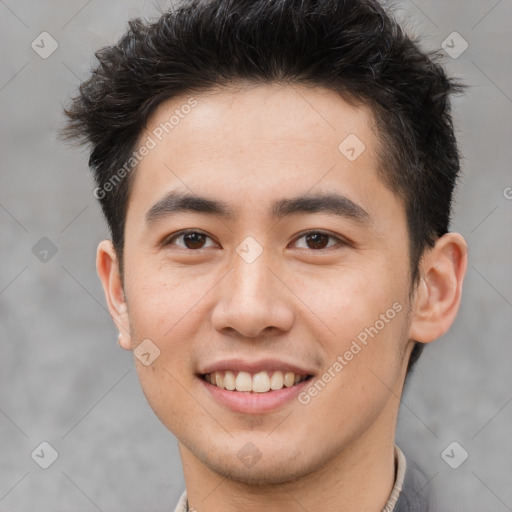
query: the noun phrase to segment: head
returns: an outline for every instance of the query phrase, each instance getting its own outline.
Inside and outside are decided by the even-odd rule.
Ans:
[[[393,432],[399,394],[424,345],[445,333],[457,313],[466,261],[463,238],[448,232],[453,190],[459,174],[459,159],[450,112],[449,95],[461,87],[445,74],[435,55],[425,54],[377,1],[191,1],[182,2],[151,24],[135,19],[119,42],[96,53],[99,63],[67,110],[65,136],[91,143],[90,165],[96,181],[95,196],[99,199],[113,238],[98,247],[98,268],[110,309],[127,350],[149,339],[159,355],[149,366],[135,359],[143,389],[155,413],[197,459],[217,472],[247,481],[294,477],[323,464],[330,455],[386,423]],[[277,359],[309,377],[302,385],[302,399],[260,415],[235,410],[208,398],[212,370],[237,359],[250,362]],[[230,446],[243,447],[249,441],[263,453],[260,469],[241,466]],[[304,441],[311,438],[312,420],[326,425],[314,434],[319,439],[314,453],[304,448]],[[266,436],[288,409],[295,414],[281,432]]]

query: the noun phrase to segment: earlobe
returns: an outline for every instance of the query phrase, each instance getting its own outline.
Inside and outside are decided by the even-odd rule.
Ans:
[[[435,246],[427,252],[422,260],[420,271],[422,276],[415,293],[414,308],[409,334],[409,338],[423,343],[428,343],[438,338],[447,332],[455,319],[460,303],[462,292],[462,286],[467,266],[467,246],[463,237],[457,233],[447,233],[436,241]]]
[[[118,345],[127,350],[131,350],[131,339],[129,327],[128,311],[119,269],[118,259],[111,240],[103,240],[98,246],[97,250],[96,265],[98,274],[102,283],[108,307],[113,320],[119,332]]]

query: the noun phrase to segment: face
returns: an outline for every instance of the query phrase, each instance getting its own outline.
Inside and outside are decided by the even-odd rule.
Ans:
[[[270,85],[213,91],[163,102],[153,114],[139,142],[152,147],[140,162],[133,181],[126,222],[124,258],[127,330],[136,355],[138,344],[146,360],[134,359],[144,394],[159,419],[178,438],[182,452],[217,473],[243,483],[285,482],[313,472],[364,439],[374,441],[392,436],[409,350],[409,260],[407,227],[403,204],[378,178],[378,139],[371,115],[366,109],[349,105],[333,92],[317,88]],[[162,127],[174,114],[176,118],[166,134]],[[181,200],[185,194],[203,199]]]

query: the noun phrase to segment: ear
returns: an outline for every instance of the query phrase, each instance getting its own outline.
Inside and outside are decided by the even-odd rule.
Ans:
[[[413,310],[409,333],[409,339],[424,343],[428,343],[438,338],[448,331],[454,320],[458,311],[461,298],[463,281],[467,267],[467,246],[463,237],[457,233],[446,233],[437,240],[435,246],[426,252],[420,264],[420,281],[417,287],[413,304]]]
[[[127,305],[124,294],[119,268],[118,259],[111,240],[103,240],[98,246],[97,250],[96,265],[98,274],[102,283],[108,307],[113,320],[119,332],[119,345],[126,350],[132,350]]]

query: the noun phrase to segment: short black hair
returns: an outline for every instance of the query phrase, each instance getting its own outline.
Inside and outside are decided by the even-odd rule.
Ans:
[[[449,95],[462,90],[463,86],[448,76],[440,62],[441,53],[421,51],[418,39],[407,35],[393,16],[376,0],[181,0],[152,23],[138,18],[130,20],[128,30],[115,45],[105,47],[94,53],[99,62],[65,111],[67,122],[61,133],[65,140],[76,139],[91,145],[89,164],[94,173],[99,199],[110,230],[123,275],[124,227],[133,173],[119,173],[130,157],[150,115],[165,100],[187,93],[195,93],[240,82],[252,84],[300,84],[323,87],[336,92],[349,103],[369,106],[376,120],[380,142],[380,174],[383,181],[403,201],[408,223],[411,285],[419,281],[419,263],[425,249],[434,245],[436,238],[446,233],[449,227],[453,189],[460,172],[459,156],[451,117]],[[409,361],[408,371],[420,355],[424,344],[416,343]]]

